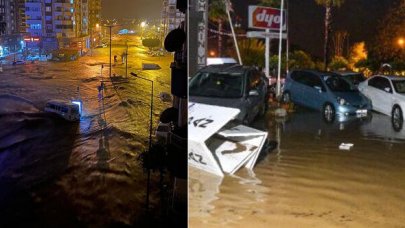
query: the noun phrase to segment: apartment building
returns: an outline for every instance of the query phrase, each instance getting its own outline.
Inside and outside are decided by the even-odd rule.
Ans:
[[[22,45],[21,42],[22,33],[25,32],[25,0],[0,0],[0,45],[4,51],[3,53],[6,53],[10,51],[14,51],[20,49]]]
[[[178,28],[181,23],[181,22],[185,20],[185,15],[176,8],[176,0],[164,0],[163,3],[162,11],[161,16],[161,23],[163,26],[164,33],[165,35],[172,30],[176,28]]]

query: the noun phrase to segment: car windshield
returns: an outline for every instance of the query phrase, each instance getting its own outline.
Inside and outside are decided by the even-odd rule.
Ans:
[[[392,82],[394,86],[396,92],[399,93],[405,93],[405,80],[392,80]]]
[[[217,73],[201,72],[194,76],[191,80],[189,86],[189,92],[190,96],[216,97],[227,98],[237,98],[242,97],[243,93],[243,75],[240,73]]]
[[[358,85],[358,84],[366,79],[361,73],[357,73],[359,74],[350,74],[343,76],[347,79],[350,80],[353,84]]]
[[[357,91],[349,82],[337,76],[333,76],[327,75],[329,76],[324,76],[324,79],[326,84],[332,92],[350,92]]]

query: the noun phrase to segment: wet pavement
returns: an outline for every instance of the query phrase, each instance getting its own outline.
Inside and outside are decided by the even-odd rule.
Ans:
[[[0,226],[63,227],[146,226],[159,226],[163,224],[185,224],[184,211],[176,211],[176,205],[171,203],[172,180],[168,175],[164,175],[163,186],[159,182],[159,173],[152,171],[151,192],[149,210],[145,206],[146,175],[138,157],[148,146],[151,84],[149,82],[125,76],[125,66],[120,59],[112,68],[112,74],[122,76],[111,80],[109,76],[109,48],[97,48],[89,55],[72,62],[39,62],[15,66],[3,64],[3,71],[0,75],[0,125],[3,130],[0,134],[0,221]],[[112,56],[121,54],[126,48],[125,42],[129,40],[128,76],[131,71],[154,81],[153,130],[157,126],[160,112],[171,106],[171,102],[159,100],[159,92],[170,93],[170,62],[174,61],[171,55],[153,57],[148,54],[148,50],[141,46],[139,36],[118,36],[113,40]],[[76,123],[67,122],[54,115],[42,112],[47,100],[56,99],[67,100],[80,98],[83,102],[83,114],[80,122]],[[158,63],[162,69],[156,70],[142,70],[142,63]],[[98,89],[101,80],[105,81],[104,100],[99,100]]]
[[[295,113],[289,115],[287,119],[278,119],[270,114],[254,123],[256,128],[269,130],[269,139],[279,142],[277,148],[270,152],[264,152],[252,173],[243,168],[234,175],[220,178],[193,168],[189,168],[189,227],[403,227],[405,204],[405,183],[401,180],[405,179],[405,130],[395,131],[392,126],[390,117],[374,112],[369,117],[360,119],[356,118],[343,119],[332,123],[326,123],[319,112],[299,108]],[[349,150],[339,150],[340,143],[352,143],[355,145]]]

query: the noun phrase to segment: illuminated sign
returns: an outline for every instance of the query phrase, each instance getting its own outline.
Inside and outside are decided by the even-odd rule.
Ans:
[[[258,6],[249,6],[248,20],[248,24],[249,28],[266,29],[276,30],[280,30],[281,16],[280,17],[281,12],[280,9]],[[285,10],[283,13],[283,23],[282,30],[285,31],[286,29],[286,21]]]

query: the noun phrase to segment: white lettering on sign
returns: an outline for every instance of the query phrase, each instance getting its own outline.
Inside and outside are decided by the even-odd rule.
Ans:
[[[286,16],[284,12],[283,15],[283,20],[281,18],[281,13],[280,9],[273,8],[269,7],[255,6],[249,6],[248,17],[248,22],[249,28],[269,29],[274,30],[280,30],[280,27],[281,27],[284,32],[286,29],[286,19],[285,21]],[[284,25],[280,26],[281,22],[282,20]]]
[[[197,8],[196,11],[199,12],[205,12],[206,8],[207,1],[205,0],[198,0],[197,4]]]
[[[206,28],[205,23],[201,22],[198,25],[198,49],[197,64],[199,67],[207,65],[206,64],[206,49],[205,45],[206,37]]]
[[[268,27],[272,27],[273,23],[278,24],[280,24],[281,18],[279,15],[269,14],[267,14],[267,10],[264,9],[262,12],[256,15],[256,20],[259,22],[266,22]]]

